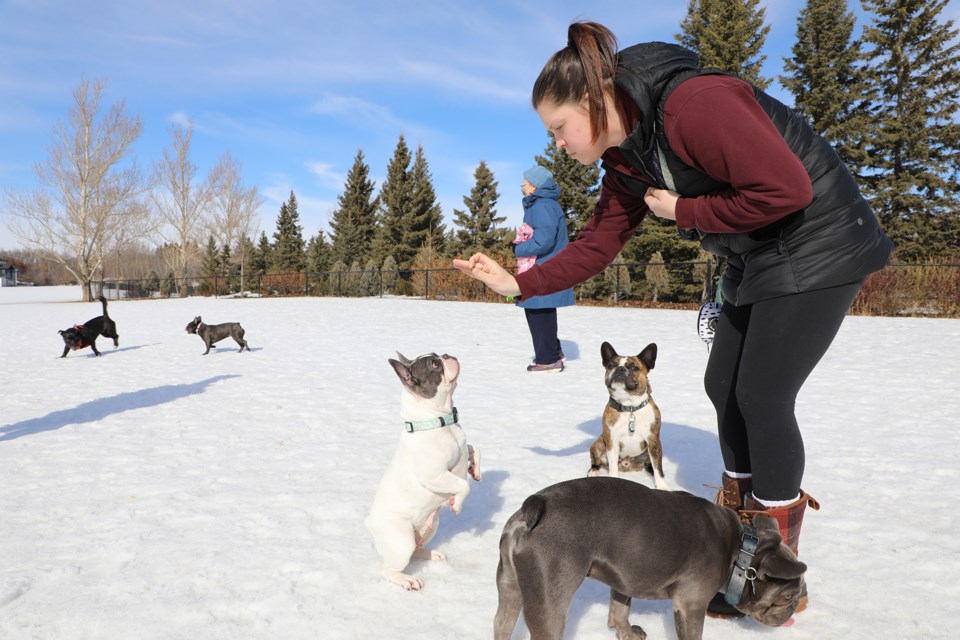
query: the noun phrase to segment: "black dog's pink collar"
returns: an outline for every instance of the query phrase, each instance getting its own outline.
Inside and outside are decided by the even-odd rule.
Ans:
[[[82,330],[86,327],[83,325],[74,325],[73,327],[77,332],[79,336],[79,344],[72,349],[75,350],[79,350],[84,348],[88,346],[83,338]]]

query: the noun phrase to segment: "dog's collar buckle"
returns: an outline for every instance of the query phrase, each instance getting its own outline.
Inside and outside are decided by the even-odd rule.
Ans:
[[[609,406],[620,412],[630,412],[628,426],[629,433],[634,433],[636,429],[636,421],[634,413],[648,405],[651,399],[649,395],[646,399],[638,405],[634,406],[623,405],[612,398],[609,399]]]
[[[756,528],[750,525],[743,525],[743,530],[740,548],[734,564],[731,576],[724,590],[725,601],[733,607],[740,603],[745,588],[748,582],[751,588],[751,593],[755,593],[755,587],[754,582],[757,578],[757,570],[751,566],[759,541]]]
[[[439,428],[449,425],[458,423],[458,412],[456,407],[453,407],[452,412],[436,418],[420,421],[404,421],[405,432],[410,433]]]

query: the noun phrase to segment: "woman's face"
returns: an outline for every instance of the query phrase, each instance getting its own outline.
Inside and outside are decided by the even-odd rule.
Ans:
[[[591,141],[590,116],[584,104],[569,103],[560,105],[550,102],[542,102],[536,110],[547,130],[554,138],[557,148],[565,151],[568,156],[585,165],[593,164],[598,161],[606,149],[603,135],[595,142]]]
[[[525,179],[523,179],[522,184],[522,192],[524,196],[528,196],[536,191],[536,187],[535,187]]]

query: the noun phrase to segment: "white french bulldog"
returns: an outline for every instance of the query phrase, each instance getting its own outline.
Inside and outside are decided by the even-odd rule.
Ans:
[[[388,360],[402,382],[401,413],[404,429],[395,453],[382,479],[365,523],[383,560],[383,576],[407,590],[419,590],[424,586],[421,578],[403,573],[412,558],[443,560],[444,554],[424,548],[437,531],[441,507],[447,503],[455,514],[459,513],[470,488],[466,479],[468,475],[478,482],[481,478],[479,449],[467,444],[452,399],[461,367],[454,356],[428,354],[411,361],[398,352],[398,360]]]

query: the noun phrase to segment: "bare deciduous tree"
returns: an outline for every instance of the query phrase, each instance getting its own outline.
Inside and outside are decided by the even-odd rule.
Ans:
[[[191,264],[199,258],[206,213],[212,202],[216,177],[212,171],[202,183],[196,184],[197,166],[190,160],[190,149],[193,133],[192,121],[188,126],[177,125],[171,126],[171,145],[163,151],[163,160],[153,165],[155,185],[150,198],[160,222],[157,234],[163,246],[161,253],[180,284],[183,295]]]
[[[93,298],[91,285],[107,254],[117,243],[124,229],[140,218],[144,211],[138,200],[143,188],[140,172],[135,162],[123,163],[143,127],[139,117],[128,117],[123,99],[101,114],[101,104],[104,82],[82,80],[73,92],[74,103],[65,122],[58,123],[53,130],[48,159],[35,164],[34,171],[40,185],[39,189],[29,193],[13,192],[8,194],[9,207],[14,218],[8,227],[22,244],[49,260],[62,264],[82,287],[85,302]]]
[[[246,250],[248,244],[240,241],[246,237],[254,237],[258,227],[258,216],[257,212],[263,201],[256,186],[248,188],[243,185],[241,174],[241,162],[228,152],[223,154],[211,174],[214,185],[210,218],[208,224],[211,234],[220,240],[219,244],[235,250],[233,256],[241,266],[240,292],[244,291],[244,266],[247,261]]]

